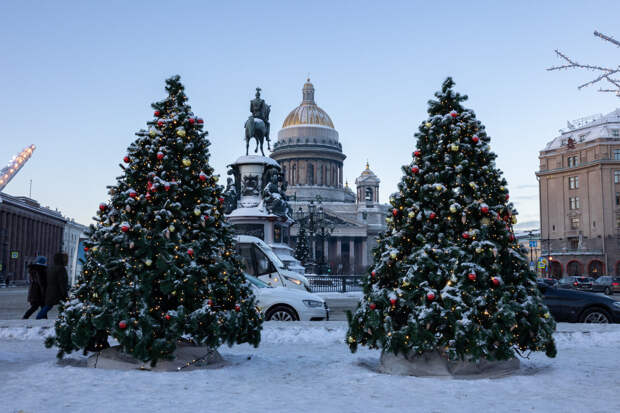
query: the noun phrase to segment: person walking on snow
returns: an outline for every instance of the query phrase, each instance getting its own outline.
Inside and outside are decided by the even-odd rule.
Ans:
[[[36,261],[28,266],[30,280],[30,285],[28,291],[28,302],[30,303],[30,307],[23,316],[23,319],[28,319],[39,307],[43,307],[45,302],[45,295],[47,276],[47,258],[43,256],[39,256],[34,260]]]
[[[54,264],[47,273],[47,285],[45,293],[45,304],[41,309],[37,315],[36,319],[47,319],[47,314],[52,307],[67,298],[68,282],[68,275],[65,267],[68,261],[68,257],[65,253],[59,252],[54,255]]]

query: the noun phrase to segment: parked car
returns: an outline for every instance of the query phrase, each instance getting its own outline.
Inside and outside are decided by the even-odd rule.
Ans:
[[[579,290],[590,291],[592,290],[592,286],[595,278],[583,276],[580,276],[575,279],[574,283],[575,288]]]
[[[593,282],[591,288],[592,292],[602,292],[608,295],[613,295],[614,291],[613,286],[613,276],[600,276]]]
[[[267,244],[259,238],[245,235],[239,235],[234,238],[237,242],[236,247],[237,251],[241,258],[244,270],[248,274],[256,277],[268,284],[277,287],[282,287],[303,290],[311,293],[310,284],[305,276],[297,272],[286,269],[284,264]]]
[[[559,282],[557,279],[553,278],[543,278],[539,281],[542,282],[550,286],[558,286]]]
[[[257,304],[264,316],[266,321],[316,321],[329,320],[329,310],[325,301],[320,296],[305,291],[292,289],[281,287],[274,287],[251,275],[245,274],[246,278],[249,282],[257,299]]]
[[[567,276],[560,279],[558,284],[558,288],[574,289],[577,285],[576,280],[577,276]]]
[[[599,294],[553,287],[539,281],[538,286],[544,296],[544,301],[555,320],[559,322],[604,323],[620,323],[620,302]]]

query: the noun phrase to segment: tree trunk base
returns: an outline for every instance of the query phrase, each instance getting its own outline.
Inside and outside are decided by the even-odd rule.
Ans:
[[[198,369],[222,367],[225,363],[220,354],[215,350],[204,347],[200,347],[181,342],[179,342],[174,353],[175,358],[172,360],[159,360],[153,368],[149,362],[143,362],[121,351],[120,346],[114,346],[101,351],[94,354],[87,359],[87,367],[101,369],[124,370],[172,371],[186,371]]]
[[[395,355],[393,353],[384,351],[381,355],[379,371],[383,373],[395,375],[408,375],[422,377],[429,377],[433,376],[444,377],[461,378],[465,379],[472,378],[493,378],[507,376],[519,370],[520,366],[520,361],[516,358],[503,361],[493,361],[481,360],[477,362],[465,361],[450,361],[447,357],[436,352],[419,355],[413,355],[409,354],[405,356],[401,354]]]

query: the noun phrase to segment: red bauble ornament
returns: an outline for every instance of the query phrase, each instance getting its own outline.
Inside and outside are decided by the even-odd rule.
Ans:
[[[241,306],[239,304],[235,304],[235,311],[238,312],[241,310]]]
[[[481,208],[481,212],[485,214],[489,212],[489,210],[488,206],[482,206]]]
[[[189,123],[193,125],[195,123],[195,119],[194,118],[190,118],[189,121]]]
[[[128,224],[123,224],[121,227],[122,232],[128,232],[130,228]]]
[[[374,303],[370,303],[369,308],[372,310],[376,309],[376,304]]]
[[[164,122],[160,120],[157,122],[157,124],[160,128],[161,127],[164,125]]]
[[[221,205],[224,201],[224,198],[223,197],[219,197],[218,199]]]
[[[376,272],[374,269],[371,273],[371,277],[374,278],[376,277]]]
[[[168,183],[164,184],[164,187],[167,192],[170,188],[170,185],[171,184]]]
[[[499,279],[498,279],[494,277],[493,276],[492,281],[493,285],[495,286],[499,286],[500,284],[500,283]]]
[[[194,252],[195,251],[191,248],[187,248],[189,249],[187,251],[188,255],[193,256]]]
[[[468,232],[464,232],[463,231],[462,236],[464,239],[468,239],[469,238],[469,234]]]
[[[414,155],[417,157],[421,156],[421,152],[420,150],[416,150],[415,152],[414,150]]]
[[[393,216],[397,216],[398,215],[398,211],[395,207],[392,212],[393,214]]]
[[[509,200],[509,194],[506,194],[505,199],[508,200]]]
[[[148,191],[145,196],[146,199],[149,200],[151,199],[151,195]]]
[[[436,218],[436,214],[437,213],[431,212],[429,216],[430,219],[434,219]]]
[[[161,111],[157,110],[154,112],[154,116],[158,117],[160,116],[160,112]]]
[[[451,110],[450,115],[452,118],[456,118],[458,115],[459,114],[455,111],[452,111]]]
[[[395,298],[391,298],[390,301],[391,305],[394,306],[396,304],[397,300]]]
[[[199,177],[200,180],[204,182],[205,180],[206,182],[207,176],[204,172],[200,172]]]
[[[120,321],[118,325],[120,329],[125,329],[127,327],[127,323],[124,321]]]
[[[164,153],[160,151],[160,152],[157,153],[157,158],[158,160],[162,160],[164,157]]]
[[[207,304],[208,306],[212,306],[213,304],[213,302],[210,298],[208,301],[207,299]]]
[[[509,240],[512,241],[514,241],[515,238],[513,234],[511,233],[509,236]]]
[[[129,163],[130,162],[130,158],[127,156],[126,155],[123,159],[123,160],[125,163]]]
[[[207,222],[210,218],[210,216],[209,215],[205,215],[204,218]]]
[[[129,195],[131,198],[135,198],[137,195],[137,194],[134,190],[130,190]]]
[[[198,118],[197,121],[199,124],[203,124],[204,122],[205,121],[201,118]]]
[[[166,320],[170,320],[171,316],[168,314],[166,314],[165,317]]]
[[[476,274],[474,273],[469,273],[468,275],[468,279],[471,281],[476,281]]]
[[[472,140],[474,143],[478,143],[479,142],[479,138],[478,136],[474,136],[473,135]]]
[[[87,252],[89,251],[89,247],[84,247],[84,251]]]
[[[99,206],[100,211],[104,211],[106,208],[107,207],[105,203],[100,203]]]
[[[429,301],[433,301],[435,298],[435,294],[432,292],[427,293],[427,296],[426,296]]]
[[[411,172],[415,174],[417,174],[419,172],[419,168],[417,166],[413,166],[411,169]]]

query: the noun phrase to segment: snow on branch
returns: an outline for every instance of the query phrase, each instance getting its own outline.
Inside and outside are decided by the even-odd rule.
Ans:
[[[599,92],[610,92],[615,93],[620,98],[620,79],[612,78],[613,75],[620,74],[620,65],[616,68],[612,68],[586,64],[581,64],[573,60],[558,50],[556,48],[555,53],[568,64],[566,64],[559,66],[554,66],[547,69],[549,71],[575,68],[591,70],[598,72],[598,76],[592,80],[577,87],[580,89],[592,85],[601,81],[606,81],[615,87],[611,89],[606,89],[600,88]],[[620,41],[616,40],[612,37],[596,31],[595,30],[594,35],[619,47],[620,47]]]

